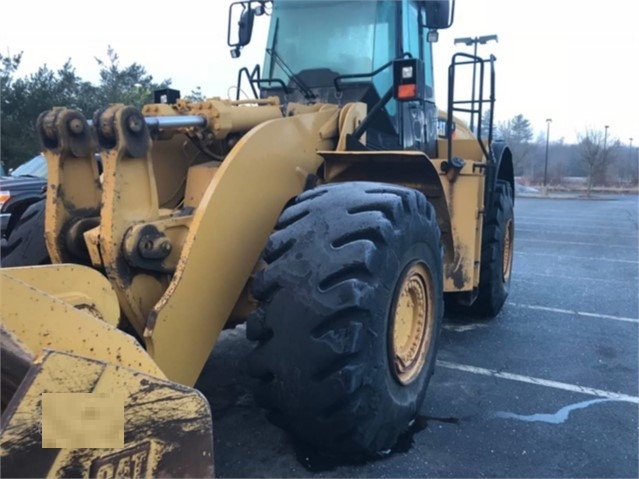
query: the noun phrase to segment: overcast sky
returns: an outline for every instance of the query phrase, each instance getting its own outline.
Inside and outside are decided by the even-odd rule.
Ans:
[[[574,142],[578,134],[588,128],[602,130],[609,124],[609,138],[617,138],[625,145],[632,136],[635,147],[639,142],[639,76],[636,72],[639,53],[639,32],[636,0],[457,0],[455,22],[451,28],[440,32],[440,41],[434,45],[436,98],[442,108],[446,100],[446,71],[452,54],[458,51],[472,52],[472,48],[453,44],[453,38],[497,34],[500,41],[478,46],[482,57],[491,53],[497,57],[496,120],[503,121],[521,113],[531,121],[536,133],[545,136],[547,118],[551,118],[550,139]],[[69,57],[82,78],[96,82],[99,69],[93,57],[105,58],[108,44],[119,54],[123,66],[138,61],[157,80],[171,78],[173,86],[186,94],[199,85],[206,96],[227,96],[228,88],[235,85],[238,68],[261,62],[263,58],[265,17],[257,18],[254,40],[239,60],[231,60],[226,43],[228,0],[191,0],[187,2],[161,2],[112,0],[104,4],[64,0],[60,1],[21,0],[4,3],[2,9],[4,21],[0,35],[0,51],[3,55],[24,52],[19,76],[27,75],[45,63],[51,68],[59,68]]]

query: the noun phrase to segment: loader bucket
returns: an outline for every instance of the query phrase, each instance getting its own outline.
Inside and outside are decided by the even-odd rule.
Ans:
[[[26,268],[0,270],[0,286],[3,294],[0,337],[2,349],[2,414],[0,426],[0,477],[213,477],[212,436],[212,419],[208,402],[199,391],[167,380],[148,355],[132,337],[112,326],[104,315],[109,313],[113,293],[107,281],[96,271],[85,267],[63,268],[38,267],[37,277],[46,272],[52,284],[47,292],[24,281],[33,273]],[[59,292],[62,282],[77,285],[77,291]],[[92,294],[98,299],[91,303]]]

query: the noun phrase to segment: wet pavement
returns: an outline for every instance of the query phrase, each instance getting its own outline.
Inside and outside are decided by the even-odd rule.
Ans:
[[[638,426],[639,406],[638,373],[639,283],[638,196],[599,196],[593,199],[517,197],[515,205],[516,231],[513,280],[507,304],[496,319],[477,323],[464,318],[447,318],[442,333],[438,364],[417,422],[388,457],[366,462],[340,463],[303,447],[270,423],[254,402],[243,359],[252,346],[244,337],[244,327],[224,332],[197,385],[211,401],[214,424],[216,477],[617,477],[638,477]]]

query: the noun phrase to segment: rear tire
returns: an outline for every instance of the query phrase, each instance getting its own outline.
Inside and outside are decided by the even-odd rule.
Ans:
[[[468,307],[455,307],[454,309],[472,316],[487,319],[495,317],[501,310],[509,294],[513,257],[514,235],[514,206],[512,186],[508,181],[498,179],[493,197],[493,201],[483,225],[481,266],[478,296],[472,305]]]
[[[27,207],[11,233],[5,246],[2,247],[0,265],[3,267],[12,267],[47,264],[50,264],[50,260],[46,245],[44,236],[45,226],[45,201],[41,200]]]
[[[391,448],[418,413],[433,371],[443,310],[443,273],[441,240],[434,209],[418,191],[391,185],[355,182],[322,186],[306,192],[295,199],[281,216],[264,252],[267,265],[254,279],[253,292],[260,305],[247,319],[247,337],[258,342],[249,357],[249,373],[259,380],[256,392],[257,401],[269,410],[271,420],[304,441],[328,452],[370,455]]]

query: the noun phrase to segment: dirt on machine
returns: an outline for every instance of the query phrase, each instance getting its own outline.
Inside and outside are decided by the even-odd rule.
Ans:
[[[495,59],[457,53],[448,70],[448,103],[440,111],[435,104],[432,55],[439,30],[452,26],[454,7],[449,0],[408,1],[245,0],[230,5],[228,44],[235,59],[250,42],[254,22],[270,22],[264,64],[239,70],[236,99],[185,100],[174,90],[156,91],[155,102],[140,109],[121,104],[106,105],[92,115],[57,105],[37,117],[36,128],[48,167],[47,198],[27,208],[2,251],[1,286],[2,393],[1,472],[5,477],[213,477],[213,427],[209,402],[194,386],[222,331],[243,324],[253,348],[247,359],[256,398],[274,422],[302,441],[327,453],[370,456],[390,450],[420,412],[434,370],[444,309],[478,318],[491,319],[501,310],[509,291],[514,243],[514,177],[509,146],[492,138],[492,117],[482,125],[495,103]],[[460,99],[456,86],[458,70],[477,68],[478,89]],[[479,134],[469,130],[457,115],[473,115]],[[94,157],[101,155],[101,173]]]

